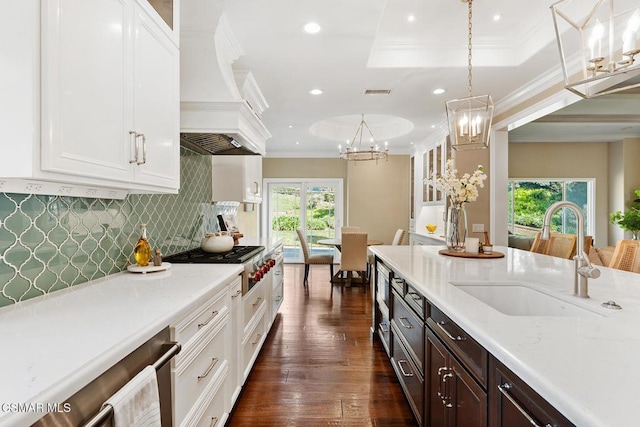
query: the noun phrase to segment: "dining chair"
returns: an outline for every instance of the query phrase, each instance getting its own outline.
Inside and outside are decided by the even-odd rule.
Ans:
[[[346,285],[351,286],[351,282],[353,277],[353,272],[357,272],[362,279],[362,283],[365,291],[367,286],[365,273],[367,269],[368,260],[367,251],[367,241],[368,237],[367,233],[342,233],[341,240],[342,245],[341,254],[341,265],[340,267],[342,272],[347,272]],[[343,281],[342,291],[345,285]]]
[[[617,242],[610,262],[609,267],[621,270],[639,273],[640,271],[640,241],[623,239]]]
[[[308,283],[308,278],[310,266],[312,264],[328,264],[330,269],[330,282],[333,278],[334,273],[333,270],[333,255],[323,255],[317,254],[311,255],[309,249],[306,237],[300,228],[296,230],[302,249],[305,267],[304,270],[304,274],[303,285],[306,287]]]
[[[356,226],[344,226],[342,227],[341,228],[341,234],[344,233],[360,232],[360,227]]]
[[[571,259],[575,253],[577,242],[577,236],[572,234],[552,233],[551,232],[549,240],[543,240],[541,237],[541,232],[538,232],[532,244],[531,251],[537,253],[568,259]]]
[[[397,229],[393,238],[392,241],[391,245],[400,245],[402,242],[406,233],[406,231],[402,229]],[[370,278],[373,265],[375,262],[375,258],[373,254],[369,254],[368,257],[367,273],[367,277]]]

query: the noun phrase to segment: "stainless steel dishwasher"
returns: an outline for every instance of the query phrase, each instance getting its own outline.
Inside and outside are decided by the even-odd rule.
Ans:
[[[168,427],[172,426],[172,412],[170,363],[166,363],[180,350],[179,344],[170,342],[169,328],[165,328],[160,332],[120,361],[97,378],[61,404],[68,403],[70,408],[68,413],[61,412],[49,413],[32,425],[37,427],[84,426],[90,422],[94,426],[111,426],[111,415],[100,410],[104,402],[147,366],[156,364],[162,427]]]

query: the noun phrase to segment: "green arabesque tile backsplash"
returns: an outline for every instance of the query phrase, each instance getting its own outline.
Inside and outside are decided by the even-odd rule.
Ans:
[[[0,193],[0,307],[52,292],[124,270],[133,261],[132,252],[139,235],[139,223],[146,223],[151,246],[161,248],[162,254],[167,255],[199,246],[205,227],[213,220],[214,212],[211,202],[211,158],[181,148],[181,189],[178,195],[129,195],[123,200],[115,200]]]

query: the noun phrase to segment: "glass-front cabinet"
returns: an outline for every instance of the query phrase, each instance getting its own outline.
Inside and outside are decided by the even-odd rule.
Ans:
[[[429,148],[423,153],[422,158],[423,165],[422,170],[422,204],[440,204],[444,203],[444,194],[435,187],[435,178],[443,173],[447,156],[446,141],[434,145]]]

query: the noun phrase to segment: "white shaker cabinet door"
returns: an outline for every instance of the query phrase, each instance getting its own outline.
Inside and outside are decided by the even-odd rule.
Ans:
[[[134,129],[143,136],[138,137],[140,151],[138,155],[139,166],[135,170],[136,183],[179,189],[179,49],[153,19],[136,2],[134,17],[134,94]]]
[[[129,61],[131,56],[129,38],[131,2],[124,0],[53,0],[42,3],[42,136],[41,167],[45,171],[84,176],[117,181],[130,181],[132,177],[132,167],[129,162],[132,155],[128,132],[132,125],[132,84]]]

